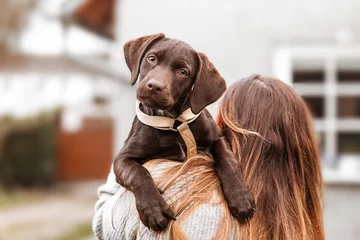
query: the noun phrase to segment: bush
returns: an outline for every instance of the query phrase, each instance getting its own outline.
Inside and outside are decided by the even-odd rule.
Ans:
[[[44,113],[35,117],[19,120],[8,118],[3,118],[0,122],[0,181],[5,187],[20,186],[47,185],[53,183],[55,176],[55,167],[56,159],[55,158],[56,124],[57,115],[55,111],[52,113]]]

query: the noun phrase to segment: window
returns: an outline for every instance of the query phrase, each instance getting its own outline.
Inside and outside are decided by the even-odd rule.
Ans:
[[[339,99],[338,100],[337,104],[338,108],[338,117],[341,118],[360,118],[360,96],[355,97],[351,96],[341,96],[337,98]]]
[[[360,59],[358,58],[340,58],[342,59],[338,59],[337,64],[338,67],[337,74],[336,78],[339,83],[360,83]]]
[[[349,82],[347,83],[355,82],[360,83],[360,69],[356,70],[340,70],[337,72],[337,76],[338,82]]]
[[[323,118],[324,116],[324,97],[320,96],[303,96],[303,98],[305,102],[310,110],[311,113],[314,118]]]
[[[360,133],[339,133],[338,136],[338,149],[339,153],[344,154],[356,154],[360,155]]]
[[[293,73],[293,82],[296,83],[319,83],[323,82],[325,77],[324,75],[324,71],[322,70],[309,70],[303,69],[305,70],[294,70]]]
[[[358,156],[360,162],[360,46],[311,46],[298,46],[281,48],[274,52],[273,74],[285,82],[293,86],[295,90],[301,95],[308,106],[315,120],[314,122],[317,133],[319,145],[325,162],[342,159],[342,154],[352,154]]]

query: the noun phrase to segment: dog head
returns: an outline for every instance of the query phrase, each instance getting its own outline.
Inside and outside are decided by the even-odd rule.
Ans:
[[[187,104],[191,107],[192,112],[196,114],[200,112],[203,108],[219,99],[226,89],[226,83],[217,70],[204,54],[197,52],[187,44],[179,40],[167,38],[162,34],[158,34],[141,37],[127,42],[124,47],[125,60],[131,72],[131,84],[133,85],[139,80],[139,85],[137,89],[137,97],[146,107],[168,111],[177,106]]]

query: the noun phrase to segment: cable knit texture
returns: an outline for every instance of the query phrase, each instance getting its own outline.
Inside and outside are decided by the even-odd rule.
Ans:
[[[168,230],[158,233],[151,230],[144,226],[139,219],[134,197],[132,192],[128,191],[117,183],[112,169],[106,183],[98,188],[99,199],[96,204],[95,209],[95,215],[93,219],[93,230],[96,237],[101,240],[122,240],[145,239],[170,239]],[[219,204],[220,200],[218,191],[214,193],[209,203],[198,205],[195,210],[183,219],[180,224],[180,228],[185,234],[189,240],[205,240],[214,239],[223,218],[225,210],[222,204]],[[183,189],[183,181],[189,181],[194,180],[186,177],[187,173],[177,179],[176,183],[166,190],[163,194],[164,198],[168,203],[175,199],[182,194],[186,193],[186,189]],[[151,173],[154,178],[160,172],[172,164],[168,162],[158,165]],[[231,239],[239,239],[239,237],[232,235]]]

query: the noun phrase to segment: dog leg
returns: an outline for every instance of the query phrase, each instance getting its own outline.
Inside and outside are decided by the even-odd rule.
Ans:
[[[136,205],[140,219],[144,225],[156,231],[162,231],[167,227],[171,219],[175,219],[174,213],[165,201],[159,192],[148,170],[134,160],[125,157],[116,159],[114,165],[114,170],[116,177],[116,179],[119,184],[133,192],[136,200]]]
[[[225,139],[225,137],[221,137],[220,139],[214,142],[213,155],[214,155],[216,172],[220,179],[224,195],[228,203],[231,214],[241,222],[247,222],[253,217],[255,209],[255,203],[253,197],[246,184],[242,176],[240,167],[233,152],[231,150],[228,143]]]

